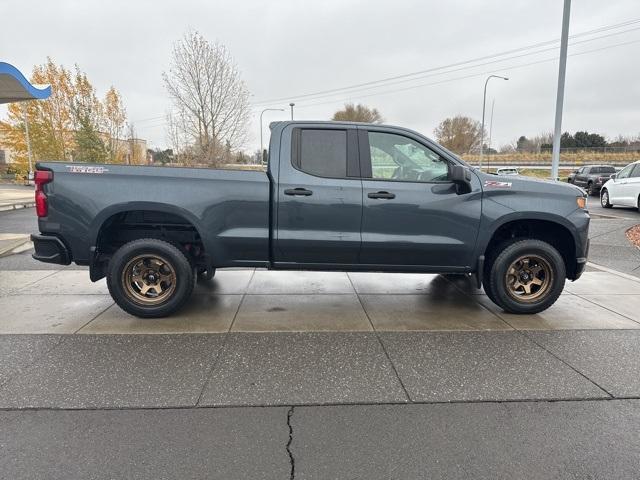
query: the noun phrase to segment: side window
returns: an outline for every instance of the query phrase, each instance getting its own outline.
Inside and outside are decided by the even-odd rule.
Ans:
[[[379,132],[369,132],[368,135],[371,159],[372,179],[385,179],[401,181],[422,182],[438,182],[447,181],[449,166],[447,161],[439,155],[421,144],[407,137],[395,134]]]
[[[347,176],[347,130],[319,129],[298,129],[294,134],[292,149],[292,161],[296,167],[306,173],[317,176],[342,178]]]
[[[617,176],[618,179],[628,178],[630,175],[631,171],[635,165],[636,164],[630,164],[621,170]]]
[[[635,168],[634,168],[629,177],[632,178],[639,178],[640,176],[640,163],[636,163],[638,164],[635,164]]]

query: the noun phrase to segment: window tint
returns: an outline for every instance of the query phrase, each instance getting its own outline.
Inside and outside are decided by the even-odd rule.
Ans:
[[[372,173],[372,178],[419,182],[435,182],[448,180],[448,162],[436,153],[410,138],[395,134],[376,132],[368,132],[370,148]]]
[[[593,173],[615,173],[615,171],[616,171],[614,167],[603,166],[601,167],[597,167]]]
[[[325,177],[336,177],[341,178],[346,177],[347,171],[347,130],[314,129],[302,129],[299,133],[300,137],[299,144],[299,150],[297,153],[297,164],[298,168],[307,173],[314,175]]]
[[[633,170],[630,175],[630,178],[636,178],[640,177],[640,163],[636,163],[638,164],[635,164],[635,168]]]
[[[628,178],[634,166],[634,164],[630,164],[621,170],[619,174],[618,173],[617,178],[621,179],[624,178]]]

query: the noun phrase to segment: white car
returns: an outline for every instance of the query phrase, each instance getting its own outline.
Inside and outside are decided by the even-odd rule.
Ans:
[[[601,198],[601,205],[605,208],[610,208],[615,205],[631,207],[636,207],[640,212],[640,160],[624,167],[619,173],[614,175],[602,186],[600,200]]]
[[[497,175],[519,175],[518,169],[514,167],[504,167],[502,168],[498,168],[496,172]]]

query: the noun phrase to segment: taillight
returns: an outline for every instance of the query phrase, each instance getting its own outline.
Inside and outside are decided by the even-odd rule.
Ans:
[[[36,212],[38,217],[46,217],[48,214],[48,208],[47,197],[43,190],[44,185],[53,181],[53,171],[37,170],[35,173],[35,194]]]

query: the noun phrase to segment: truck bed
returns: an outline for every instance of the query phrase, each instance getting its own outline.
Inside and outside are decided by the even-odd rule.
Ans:
[[[195,227],[208,254],[216,259],[216,264],[222,266],[238,266],[269,261],[269,219],[270,183],[266,172],[196,168],[183,168],[52,162],[40,162],[36,168],[53,171],[53,181],[44,186],[49,202],[48,216],[39,219],[39,229],[44,234],[56,235],[64,239],[71,252],[72,260],[80,264],[87,264],[95,250],[102,225],[122,212],[142,210],[163,213],[182,219]]]

